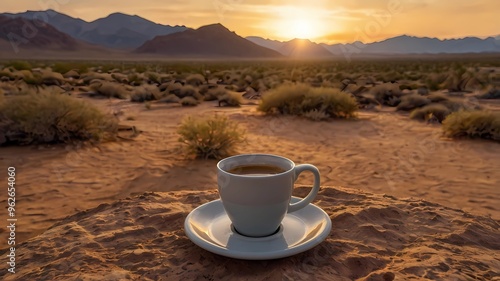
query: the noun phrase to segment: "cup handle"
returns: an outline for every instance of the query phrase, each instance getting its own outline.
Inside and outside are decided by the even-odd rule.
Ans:
[[[288,213],[296,211],[301,209],[305,207],[313,201],[319,191],[320,187],[320,175],[319,171],[315,166],[308,164],[303,164],[301,165],[297,165],[295,168],[295,178],[294,182],[298,177],[301,172],[306,171],[310,171],[313,173],[314,177],[314,183],[312,189],[308,195],[300,201],[296,203],[292,204],[289,204],[288,211],[287,210]]]

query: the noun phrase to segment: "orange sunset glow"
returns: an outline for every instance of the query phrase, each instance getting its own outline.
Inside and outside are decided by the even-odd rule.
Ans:
[[[491,23],[497,21],[500,2],[492,0],[481,0],[473,2],[461,0],[454,1],[450,0],[439,1],[435,0],[422,1],[404,0],[350,1],[346,0],[334,1],[315,0],[307,1],[265,1],[249,0],[179,1],[167,2],[158,0],[144,1],[99,1],[95,0],[81,1],[45,1],[27,0],[25,1],[2,1],[2,10],[12,12],[20,12],[28,10],[44,10],[50,8],[69,15],[91,21],[114,12],[119,12],[140,16],[161,24],[182,25],[194,28],[204,25],[219,22],[242,36],[258,36],[278,40],[289,40],[295,38],[304,38],[327,43],[362,41],[371,42],[403,34],[444,38],[472,36],[485,37],[499,34],[498,27]]]

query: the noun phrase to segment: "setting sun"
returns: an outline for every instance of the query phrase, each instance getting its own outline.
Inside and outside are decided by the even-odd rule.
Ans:
[[[303,39],[310,39],[323,36],[328,32],[326,26],[326,15],[321,10],[305,9],[301,9],[293,7],[288,7],[277,11],[277,17],[273,21],[269,23],[277,37],[280,37],[284,39],[292,39],[296,38]]]

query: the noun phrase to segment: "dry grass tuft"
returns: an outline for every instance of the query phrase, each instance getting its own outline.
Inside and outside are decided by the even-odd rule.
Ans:
[[[237,107],[241,106],[242,102],[243,102],[243,98],[241,93],[230,91],[227,92],[227,93],[223,95],[218,97],[219,105],[220,106],[228,106]]]
[[[490,139],[496,141],[500,141],[500,112],[493,112],[481,110],[476,110],[472,111],[461,111],[450,114],[443,122],[443,130],[445,135],[449,137],[464,137]]]
[[[423,121],[427,121],[434,116],[441,124],[445,119],[451,112],[445,105],[437,103],[433,103],[435,104],[430,104],[420,108],[416,109],[410,114],[410,118],[413,119]]]
[[[377,85],[370,89],[370,93],[380,104],[390,106],[397,106],[401,101],[401,97],[404,95],[397,84],[386,83],[388,84]]]
[[[244,132],[239,129],[237,123],[230,121],[227,117],[215,115],[211,117],[194,117],[190,116],[184,119],[180,125],[177,131],[180,136],[179,142],[184,143],[189,154],[194,155],[198,158],[207,159],[221,159],[233,154],[237,145],[244,141]]]
[[[188,76],[187,76],[186,80],[186,84],[196,87],[198,87],[203,84],[205,83],[205,78],[203,75],[199,74],[192,74]]]
[[[425,106],[431,103],[431,101],[426,97],[416,94],[410,94],[402,97],[400,102],[397,107],[397,110],[409,111],[418,108]]]
[[[161,97],[159,89],[156,86],[152,85],[145,84],[134,88],[131,95],[131,101],[134,102],[143,102],[148,101],[157,100]]]
[[[165,97],[161,99],[160,98],[160,102],[169,103],[180,103],[180,101],[181,99],[175,95],[171,94],[170,94]]]
[[[258,108],[261,112],[270,113],[277,112],[284,114],[303,116],[307,113],[314,110],[325,113],[330,118],[351,118],[356,116],[358,105],[354,97],[337,89],[327,88],[312,88],[311,86],[303,84],[295,85],[283,85],[263,95],[262,100]]]
[[[95,91],[98,94],[102,96],[110,98],[127,99],[130,95],[130,93],[122,84],[110,82],[97,82],[99,83],[94,83],[91,85],[91,89]]]
[[[89,103],[64,95],[45,93],[33,94],[18,96],[9,98],[9,102],[0,103],[0,143],[17,144],[50,143],[54,143],[69,142],[75,140],[100,140],[114,137],[117,131],[117,120],[111,116],[107,116],[101,112],[94,106]]]
[[[186,96],[179,101],[182,106],[197,106],[199,103],[199,101],[193,97],[189,96]]]

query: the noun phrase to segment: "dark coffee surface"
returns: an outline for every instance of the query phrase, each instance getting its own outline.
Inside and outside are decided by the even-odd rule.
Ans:
[[[277,174],[285,172],[285,170],[279,167],[270,165],[240,165],[229,170],[228,172],[233,174],[244,175],[264,175]]]

